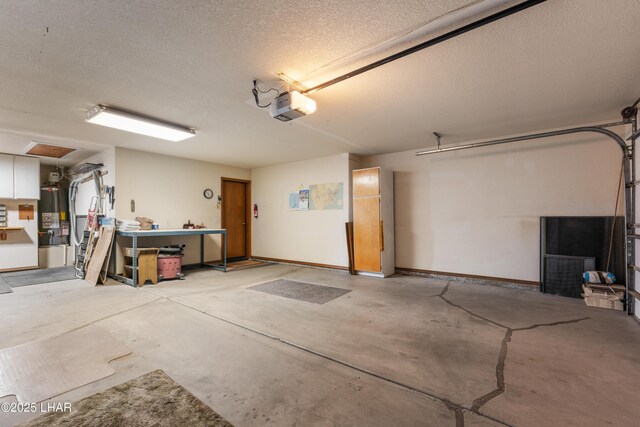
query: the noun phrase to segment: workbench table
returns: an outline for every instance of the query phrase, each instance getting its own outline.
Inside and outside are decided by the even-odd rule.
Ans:
[[[201,267],[208,267],[227,272],[227,248],[226,229],[212,229],[204,228],[202,229],[173,229],[151,230],[121,231],[116,231],[116,242],[113,243],[112,255],[115,260],[117,247],[117,236],[132,237],[132,244],[133,254],[136,255],[138,248],[138,238],[143,237],[180,236],[200,235],[200,263]],[[223,250],[222,265],[215,265],[205,264],[204,259],[204,234],[218,234],[222,235],[223,241]],[[128,278],[114,273],[112,277],[117,280],[132,286],[137,287],[138,272],[137,269],[137,256],[133,256],[132,277]]]

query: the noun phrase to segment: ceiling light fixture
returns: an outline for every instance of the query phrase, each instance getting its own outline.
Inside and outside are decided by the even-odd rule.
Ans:
[[[119,110],[99,104],[87,111],[86,122],[153,137],[176,142],[184,140],[196,136],[195,130],[189,128],[176,125],[158,120]]]

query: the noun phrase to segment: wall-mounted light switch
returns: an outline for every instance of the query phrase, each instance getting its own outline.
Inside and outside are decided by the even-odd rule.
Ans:
[[[135,200],[133,199],[131,199],[131,211],[132,213],[135,212]]]

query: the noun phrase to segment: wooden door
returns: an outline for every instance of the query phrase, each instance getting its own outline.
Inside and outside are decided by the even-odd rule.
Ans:
[[[242,258],[250,257],[250,215],[248,207],[250,200],[250,181],[222,178],[222,227],[227,230],[227,259]]]
[[[379,167],[353,171],[353,187],[354,243],[354,261],[355,269],[360,271],[381,272],[381,259],[382,243],[380,209],[380,184]]]

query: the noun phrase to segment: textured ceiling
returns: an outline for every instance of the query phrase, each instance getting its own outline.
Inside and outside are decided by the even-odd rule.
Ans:
[[[432,132],[441,132],[445,144],[618,118],[620,109],[640,96],[640,39],[637,32],[640,16],[637,0],[552,0],[485,27],[313,94],[319,111],[290,123],[280,123],[252,104],[250,90],[253,77],[271,84],[279,71],[306,82],[320,82],[443,32],[447,28],[393,45],[388,43],[368,55],[358,54],[453,11],[483,2],[469,0],[249,1],[195,1],[151,0],[72,1],[3,0],[0,4],[0,151],[19,152],[32,140],[81,147],[85,154],[114,145],[240,166],[251,167],[346,152],[370,154],[421,148],[435,144]],[[186,141],[173,143],[83,123],[86,110],[99,102],[197,128],[198,136]]]

